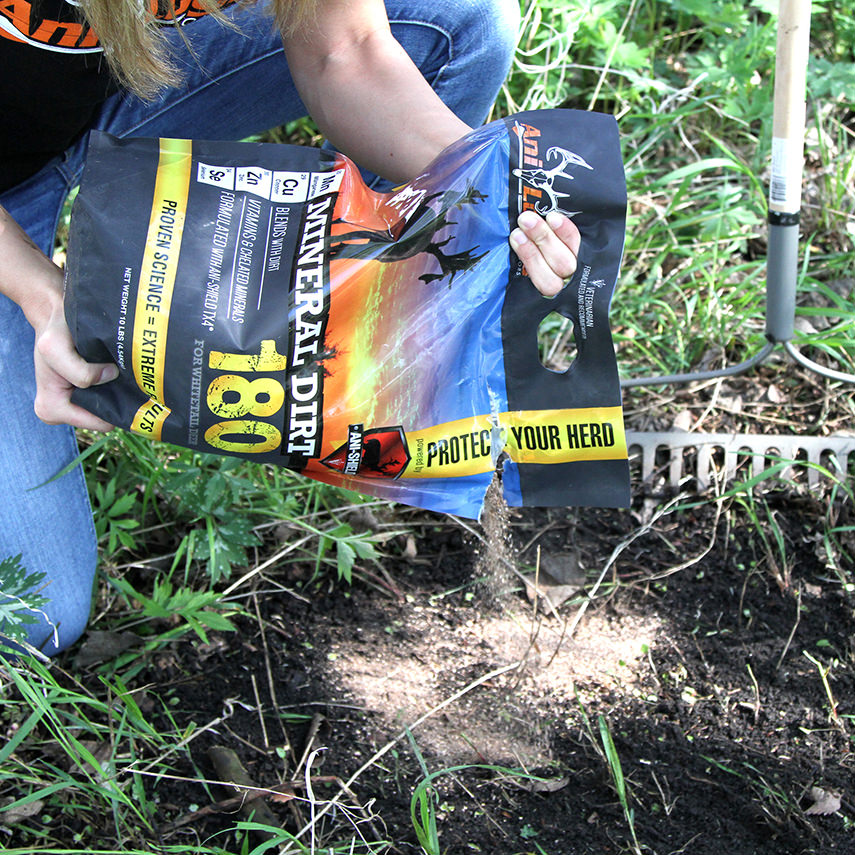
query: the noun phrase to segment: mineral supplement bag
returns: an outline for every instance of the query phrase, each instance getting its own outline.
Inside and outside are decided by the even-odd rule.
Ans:
[[[450,146],[416,179],[390,192],[372,191],[349,159],[324,149],[276,144],[117,138],[95,132],[72,216],[66,275],[66,315],[77,349],[89,362],[115,361],[121,373],[113,383],[75,391],[72,400],[114,425],[179,446],[288,467],[314,479],[428,509],[476,518],[498,467],[505,500],[511,506],[627,506],[629,477],[618,372],[607,318],[624,246],[626,195],[616,124],[612,117],[579,111],[552,110],[521,113],[483,126]],[[571,214],[582,235],[577,272],[559,296],[549,300],[535,290],[507,240],[521,210]],[[576,356],[567,371],[548,370],[541,361],[537,330],[550,314],[570,321]]]

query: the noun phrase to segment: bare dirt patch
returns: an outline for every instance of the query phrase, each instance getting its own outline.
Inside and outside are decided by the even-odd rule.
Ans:
[[[855,853],[855,566],[855,513],[846,491],[770,482],[751,493],[696,502],[689,480],[679,510],[672,494],[636,488],[634,507],[624,511],[589,509],[515,510],[475,525],[401,508],[353,510],[352,526],[408,533],[385,542],[382,566],[357,561],[353,586],[314,573],[314,562],[271,565],[255,575],[235,632],[210,632],[206,643],[189,632],[148,653],[137,649],[122,680],[152,726],[186,735],[169,758],[169,773],[140,776],[161,844],[181,850],[201,842],[240,852],[234,829],[239,808],[212,758],[234,756],[253,785],[267,790],[271,821],[296,834],[314,817],[315,852],[359,852],[421,854],[410,812],[411,795],[428,774],[442,852],[452,855],[603,855],[636,851],[661,855],[830,855]],[[748,379],[663,393],[655,419],[627,402],[632,426],[667,428],[675,421],[702,430],[781,430],[795,411],[814,434],[851,425],[851,398],[819,392],[810,378],[797,378],[781,400],[762,371]],[[103,851],[117,836],[111,817],[69,813],[56,820],[53,838]],[[74,680],[98,693],[104,684],[86,645],[63,659],[74,664]],[[140,746],[121,750],[122,769],[159,764]],[[391,841],[369,850],[363,841]]]
[[[390,739],[405,725],[419,720],[469,684],[473,675],[516,666],[426,719],[414,732],[422,749],[444,764],[484,763],[539,767],[553,763],[554,757],[539,722],[510,712],[549,696],[572,702],[577,683],[615,691],[626,690],[635,680],[639,667],[648,667],[643,651],[656,635],[658,622],[652,618],[629,616],[619,618],[596,613],[567,641],[565,621],[534,614],[518,602],[497,614],[472,614],[456,626],[448,627],[447,606],[414,605],[389,627],[362,628],[355,639],[342,639],[331,646],[332,672],[343,688],[381,723],[385,723]]]
[[[477,550],[484,548],[467,529],[433,515],[408,515],[417,542],[385,565],[398,594],[362,582],[288,594],[300,584],[297,568],[278,570],[277,589],[259,579],[256,616],[241,620],[240,631],[204,648],[186,637],[137,678],[175,696],[173,716],[199,725],[226,714],[225,722],[194,740],[186,777],[210,774],[205,752],[213,744],[234,748],[257,785],[271,787],[302,772],[295,762],[317,748],[313,773],[328,780],[315,793],[321,804],[339,790],[328,778],[346,780],[374,819],[341,811],[326,817],[319,831],[328,844],[355,834],[392,840],[398,852],[419,852],[409,813],[410,796],[425,772],[445,772],[433,782],[443,852],[554,855],[631,852],[633,829],[644,852],[718,855],[722,852],[797,855],[855,852],[853,788],[855,668],[853,595],[831,571],[818,531],[830,511],[827,500],[783,492],[765,497],[787,547],[786,587],[750,517],[734,505],[723,514],[708,506],[664,516],[626,546],[577,625],[579,596],[552,613],[536,612],[517,576],[513,592],[485,598]],[[530,573],[540,555],[577,551],[590,583],[644,514],[636,511],[566,510],[513,512],[508,523],[517,566]],[[202,785],[164,780],[154,785],[164,808],[164,826],[211,799]],[[601,737],[600,716],[615,745],[626,782],[632,825],[619,802]],[[231,818],[206,816],[167,835],[173,845],[188,834],[208,836]],[[300,825],[290,808],[273,805],[282,823],[293,830]],[[817,814],[816,788],[830,796],[831,811]],[[851,511],[841,505],[836,522],[851,527]],[[418,756],[404,732],[409,726]],[[537,780],[510,771],[523,768]]]

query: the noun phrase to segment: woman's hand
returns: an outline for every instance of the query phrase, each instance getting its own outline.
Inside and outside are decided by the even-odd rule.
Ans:
[[[114,379],[119,374],[115,364],[88,364],[76,351],[64,317],[62,271],[45,256],[4,209],[0,207],[0,291],[20,306],[35,332],[34,362],[37,390],[34,406],[35,414],[47,424],[64,424],[101,431],[111,430],[113,426],[71,402],[71,394],[75,387],[84,388]]]
[[[577,227],[568,217],[556,211],[551,212],[544,218],[529,210],[521,213],[518,219],[518,226],[510,233],[510,245],[524,265],[533,284],[544,296],[553,297],[559,293],[576,270],[581,237]]]
[[[35,328],[36,338],[34,357],[37,392],[34,404],[35,414],[47,424],[68,424],[76,427],[108,432],[114,426],[72,403],[71,395],[74,388],[86,388],[115,379],[118,375],[118,368],[114,363],[100,364],[87,363],[74,349],[70,332],[65,321],[61,300],[54,303],[44,324]]]

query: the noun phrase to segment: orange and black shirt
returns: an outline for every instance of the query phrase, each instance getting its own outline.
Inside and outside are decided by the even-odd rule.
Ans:
[[[63,152],[89,125],[95,112],[105,99],[119,90],[106,64],[96,34],[83,18],[73,0],[0,0],[0,192],[16,185],[37,171],[53,157]],[[204,14],[194,0],[176,0],[176,14],[159,14],[165,24],[183,23]]]

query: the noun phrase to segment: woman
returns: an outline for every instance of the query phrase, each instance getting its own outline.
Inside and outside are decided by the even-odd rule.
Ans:
[[[96,540],[81,467],[45,484],[78,453],[72,427],[106,431],[112,427],[70,402],[71,389],[111,381],[118,371],[114,365],[88,364],[74,351],[62,308],[62,273],[48,260],[62,203],[83,169],[87,132],[95,127],[119,136],[240,139],[309,113],[332,144],[368,170],[394,183],[414,177],[446,146],[484,120],[508,69],[515,42],[518,13],[514,0],[325,0],[275,0],[275,22],[260,5],[215,9],[205,0],[161,0],[156,22],[141,0],[19,0],[0,9],[0,56],[5,70],[0,86],[0,386],[4,391],[0,449],[0,559],[18,555],[27,571],[45,575],[46,614],[28,628],[30,643],[51,655],[77,640],[88,619],[96,559]],[[529,213],[511,235],[511,243],[542,293],[555,294],[574,270],[579,237],[571,221],[553,214],[547,222]]]

